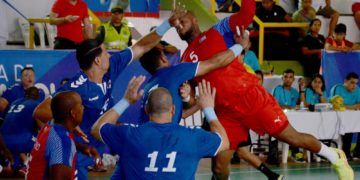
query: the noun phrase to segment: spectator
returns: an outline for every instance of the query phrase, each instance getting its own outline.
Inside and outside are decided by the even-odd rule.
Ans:
[[[309,22],[309,24],[312,20],[316,18],[316,10],[311,6],[312,2],[312,0],[302,0],[301,3],[301,8],[295,12],[294,13],[292,17],[293,21],[298,22]]]
[[[360,46],[349,41],[345,39],[346,35],[347,28],[344,24],[340,23],[341,24],[336,25],[335,32],[335,37],[333,38],[331,37],[327,38],[326,42],[325,47],[326,50],[330,50],[344,52],[348,52],[354,50],[359,50],[360,48]]]
[[[250,51],[251,44],[250,42],[250,45],[245,48],[245,54],[243,60],[244,58],[244,63],[249,66],[255,71],[260,70],[260,67],[257,56],[255,54],[251,49]]]
[[[275,4],[274,0],[262,0],[261,6],[259,6],[256,10],[256,16],[261,20],[264,22],[291,22],[292,20],[291,18],[281,6]]]
[[[297,102],[299,98],[299,93],[296,89],[292,87],[292,85],[295,79],[294,75],[294,71],[292,69],[288,69],[284,71],[283,74],[282,81],[283,79],[283,85],[280,85],[276,87],[273,91],[273,95],[278,102],[280,106],[284,109],[294,109],[296,106]]]
[[[33,147],[34,143],[34,139],[37,135],[37,130],[36,124],[32,117],[32,113],[39,103],[37,100],[39,97],[39,90],[35,87],[31,87],[25,90],[25,97],[17,100],[10,104],[10,108],[6,115],[5,120],[0,130],[3,136],[4,141],[9,149],[13,155],[15,159],[15,163],[13,166],[14,170],[19,170],[19,174],[23,177],[25,177],[26,169],[25,160],[26,162],[26,156],[22,154],[30,153]]]
[[[260,80],[259,83],[261,85],[263,85],[264,80],[264,76],[262,71],[260,70],[255,70],[255,74],[259,79]]]
[[[123,20],[124,15],[123,8],[117,6],[111,9],[111,20],[101,26],[100,27],[100,32],[98,36],[98,41],[103,42],[107,49],[111,49],[122,50],[132,45],[132,40],[131,31],[126,21]]]
[[[351,71],[346,77],[344,84],[339,84],[332,87],[331,91],[331,95],[332,97],[336,95],[338,95],[343,98],[346,109],[355,110],[360,110],[360,90],[357,84],[358,84],[359,80],[359,76],[355,73]],[[342,149],[343,149],[348,159],[352,159],[352,157],[350,153],[350,148],[353,134],[352,133],[348,133],[343,136],[342,137],[343,145]],[[356,147],[354,155],[356,157],[360,157],[360,146],[360,138],[358,138],[357,143],[358,144]],[[359,137],[359,132],[358,135]]]
[[[359,30],[360,30],[360,2],[354,2],[354,4],[352,6],[352,10],[354,18],[355,21]]]
[[[338,12],[331,7],[331,0],[314,0],[313,5],[317,11],[317,15],[321,15],[326,18],[330,19],[329,29],[327,37],[331,37],[333,36],[336,25],[338,22],[339,16],[340,16]]]
[[[13,86],[5,91],[0,99],[0,112],[6,112],[9,104],[10,104],[16,100],[25,97],[25,90],[29,88],[29,87],[33,87],[35,83],[35,72],[33,68],[31,67],[25,67],[25,68],[21,70],[21,83]],[[39,101],[43,100],[45,96],[43,92],[44,91],[39,91],[40,95]],[[5,116],[5,114],[2,115]]]
[[[305,103],[303,104],[308,107],[308,106],[317,104],[318,103],[326,103],[327,101],[327,95],[325,89],[325,82],[321,74],[315,74],[314,75],[312,78],[310,83],[305,90],[305,93],[301,93],[300,96],[300,101]]]
[[[325,45],[325,37],[319,33],[321,26],[321,21],[318,19],[313,19],[310,23],[309,28],[309,32],[303,39],[301,43],[302,45],[301,51],[302,53],[302,58],[301,62],[304,68],[305,73],[304,71],[306,77],[312,77],[314,74],[319,73],[320,68],[321,64],[321,52]]]
[[[86,4],[83,0],[56,0],[51,10],[50,17],[50,23],[57,26],[57,36],[55,40],[55,44],[54,49],[76,49],[77,45],[85,38],[91,38],[93,31],[92,26],[90,22],[88,12],[88,8]],[[83,34],[82,24],[83,22],[85,33],[85,37]]]

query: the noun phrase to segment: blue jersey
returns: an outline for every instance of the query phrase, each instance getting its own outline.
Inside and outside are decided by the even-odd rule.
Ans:
[[[281,106],[286,106],[295,107],[297,102],[299,98],[299,94],[295,88],[291,87],[290,90],[286,90],[282,85],[278,85],[273,91],[273,95],[278,102]]]
[[[306,88],[305,93],[305,102],[309,104],[314,105],[321,102],[320,99],[320,98],[319,94],[315,93],[314,90],[313,90],[310,88]],[[322,96],[326,99],[327,99],[327,95],[325,91],[323,91],[323,95]]]
[[[87,75],[82,71],[81,71],[70,80],[57,91],[60,92],[70,90],[76,91],[81,97],[82,101],[84,107],[83,120],[80,126],[82,130],[88,137],[91,145],[97,146],[102,144],[101,142],[96,140],[91,134],[91,127],[101,115],[114,105],[112,94],[112,84],[132,60],[132,52],[130,48],[128,48],[118,53],[114,54],[110,57],[110,64],[109,71],[104,76],[101,84],[95,83],[89,80]],[[80,141],[80,139],[76,139]]]
[[[207,132],[199,128],[194,128],[184,127],[174,123],[159,124],[151,122],[137,126],[125,125],[117,126],[109,124],[103,125],[100,129],[101,138],[112,150],[120,156],[118,171],[114,173],[112,179],[180,179],[182,180],[193,179],[200,159],[206,157],[212,157],[216,155],[222,141],[218,134]]]
[[[32,116],[34,110],[40,102],[34,100],[25,98],[22,98],[15,101],[11,104],[3,124],[1,127],[1,132],[3,136],[4,140],[11,150],[26,150],[28,152],[30,152],[33,143],[32,138],[34,135],[36,137],[35,127],[36,123]],[[25,144],[23,144],[20,142],[32,142],[25,149]]]
[[[351,105],[360,104],[360,90],[358,86],[356,87],[354,91],[350,92],[347,90],[343,84],[339,84],[332,87],[331,91],[331,95],[332,97],[336,95],[337,95],[341,96],[344,100],[344,104],[347,105]]]
[[[154,74],[152,76],[148,82],[144,87],[144,94],[142,100],[142,111],[140,123],[148,122],[149,118],[146,114],[144,108],[148,97],[150,92],[158,87],[162,87],[167,89],[171,94],[173,101],[174,106],[175,104],[175,113],[173,116],[173,123],[177,123],[181,120],[182,112],[182,101],[181,97],[179,93],[179,89],[180,85],[186,81],[194,78],[197,72],[198,63],[183,63],[178,65],[169,67],[163,68],[159,70]]]

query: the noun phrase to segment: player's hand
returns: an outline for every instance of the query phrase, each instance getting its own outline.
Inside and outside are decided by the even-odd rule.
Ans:
[[[79,17],[80,16],[69,15],[67,16],[65,16],[64,19],[65,22],[70,23],[76,21]]]
[[[9,161],[12,166],[14,162],[14,160],[11,152],[6,148],[7,149],[5,149],[0,153],[4,156],[3,157]]]
[[[144,93],[144,90],[139,90],[140,87],[145,80],[146,77],[145,76],[141,76],[137,77],[134,76],[130,81],[126,90],[124,97],[130,104],[132,104],[136,102],[141,98]]]
[[[203,81],[198,84],[199,92],[199,94],[198,103],[202,109],[204,109],[208,107],[210,107],[214,108],[215,104],[215,100],[216,90],[215,88],[211,88],[210,82],[206,82],[205,80],[201,80]]]
[[[298,81],[299,86],[299,90],[302,91],[306,90],[305,89],[306,84],[304,79],[302,78],[301,77]]]
[[[182,99],[186,99],[189,98],[191,91],[191,87],[189,83],[185,82],[185,84],[184,82],[180,88],[179,87],[180,94],[182,98]]]
[[[182,7],[179,3],[179,5],[176,5],[175,7],[172,11],[170,18],[169,17],[169,22],[172,27],[181,28],[180,19],[182,17],[186,15],[187,11],[183,5]]]
[[[244,48],[242,49],[246,49],[250,48],[250,42],[249,33],[245,31],[245,29],[243,25],[240,30],[238,26],[236,26],[236,31],[237,31],[235,35],[234,34],[234,39],[236,43],[241,45]]]
[[[90,141],[88,139],[87,135],[83,132],[79,126],[77,126],[74,131],[74,133],[78,135],[80,137],[81,137],[84,142],[89,143]]]

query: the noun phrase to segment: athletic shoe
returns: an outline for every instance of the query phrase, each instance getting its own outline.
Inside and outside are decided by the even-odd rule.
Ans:
[[[280,176],[276,179],[279,180],[285,180],[285,176],[283,175],[278,175]]]
[[[340,149],[330,148],[333,150],[338,154],[339,158],[337,162],[332,165],[332,166],[338,175],[339,180],[354,180],[354,172],[353,170],[348,163],[347,160],[345,153],[341,150]]]

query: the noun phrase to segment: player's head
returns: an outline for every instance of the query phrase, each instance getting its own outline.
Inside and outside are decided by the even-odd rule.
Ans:
[[[110,55],[109,54],[106,50],[104,45],[100,42],[94,39],[88,39],[81,42],[76,51],[76,55],[80,68],[84,71],[86,71],[93,68],[101,71],[105,73],[108,71],[110,65],[109,60]]]
[[[263,76],[263,72],[261,70],[256,70],[255,73],[255,75],[259,78],[260,82],[259,80],[259,85],[262,85],[263,83],[264,77]]]
[[[194,14],[190,11],[188,11],[184,16],[179,19],[180,22],[179,23],[175,28],[176,28],[177,32],[181,39],[187,41],[192,38],[194,32],[199,31],[199,26],[196,18]]]
[[[325,82],[323,76],[319,74],[315,74],[312,76],[311,83],[309,85],[311,89],[315,90],[316,89],[322,89],[320,90],[325,91]]]
[[[310,9],[312,6],[312,0],[302,0],[301,3],[302,8],[305,9]]]
[[[156,121],[160,120],[161,121],[171,122],[173,114],[174,114],[175,110],[175,108],[173,104],[172,97],[170,93],[167,89],[160,87],[151,91],[148,97],[145,109],[146,112],[149,116],[151,120],[156,122]]]
[[[119,6],[117,6],[111,9],[111,22],[116,24],[120,24],[122,21],[124,14],[123,9]]]
[[[30,87],[25,90],[25,97],[29,99],[37,100],[39,97],[39,89],[34,86],[32,87]]]
[[[335,40],[337,41],[341,41],[345,39],[347,29],[345,24],[339,23],[341,24],[337,24],[334,31],[335,33]]]
[[[149,72],[150,74],[154,74],[157,70],[163,67],[167,67],[171,65],[170,64],[162,49],[155,47],[154,47],[140,58],[140,62],[143,68]]]
[[[291,87],[293,82],[294,82],[295,78],[294,71],[291,69],[287,69],[283,72],[283,76],[282,78],[284,87]]]
[[[271,11],[275,3],[274,0],[262,0],[261,4],[263,8],[267,11]]]
[[[311,21],[309,25],[309,31],[313,33],[317,33],[317,35],[320,31],[321,27],[321,20],[316,18],[312,20]]]
[[[84,109],[80,95],[77,92],[73,91],[64,91],[66,92],[61,92],[57,94],[52,98],[51,103],[51,109],[54,119],[55,123],[64,125],[65,127],[73,129],[81,123],[83,115],[83,109]]]
[[[355,90],[359,81],[359,77],[358,74],[357,74],[354,72],[350,72],[346,77],[344,84],[345,88],[349,91],[351,92]]]
[[[26,67],[21,70],[21,82],[25,89],[26,89],[30,87],[34,86],[35,82],[35,72],[33,68],[31,67]]]

